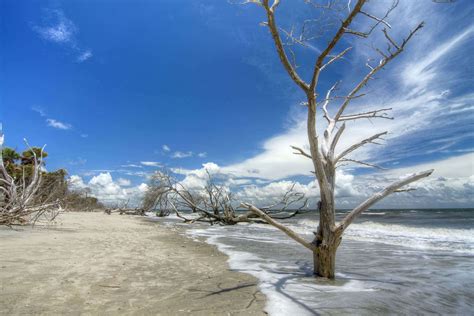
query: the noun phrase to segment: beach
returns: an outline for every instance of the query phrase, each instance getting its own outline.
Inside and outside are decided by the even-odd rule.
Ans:
[[[55,224],[11,228],[0,227],[0,313],[4,315],[57,314],[77,315],[81,314],[102,315],[132,314],[137,315],[264,315],[265,297],[258,291],[258,280],[250,275],[230,270],[227,264],[228,258],[213,246],[186,238],[175,229],[134,216],[107,215],[103,213],[64,213],[58,217]]]
[[[209,244],[216,245],[218,249],[229,256],[229,264],[232,269],[248,273],[259,279],[260,289],[267,299],[265,310],[271,315],[279,316],[290,315],[420,315],[428,314],[453,315],[471,315],[474,308],[474,293],[472,286],[474,279],[474,209],[374,209],[364,213],[348,229],[339,247],[336,262],[336,280],[317,279],[313,277],[312,255],[309,251],[272,226],[259,224],[226,226],[193,225],[186,233],[195,238],[205,238]],[[314,211],[281,221],[308,240],[312,238],[312,233],[318,226],[318,214]],[[342,219],[348,210],[337,210],[336,219]],[[174,225],[181,225],[176,219]]]
[[[474,210],[434,210],[375,210],[368,212],[349,230],[338,254],[336,280],[315,279],[312,274],[311,256],[303,248],[269,225],[247,224],[228,226],[201,224],[185,224],[174,216],[162,218],[150,216],[145,217],[98,213],[64,213],[52,224],[0,229],[0,314],[5,315],[238,315],[354,315],[435,313],[465,315],[472,310],[472,242]],[[309,213],[286,221],[287,225],[304,235],[317,225],[315,213]]]

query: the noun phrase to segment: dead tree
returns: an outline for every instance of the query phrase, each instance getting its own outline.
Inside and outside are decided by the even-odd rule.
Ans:
[[[288,43],[306,45],[308,36],[303,29],[300,36],[296,36],[294,31],[285,31],[278,26],[275,15],[281,0],[251,0],[245,2],[258,4],[265,12],[267,21],[263,23],[269,28],[279,59],[290,78],[303,92],[306,97],[307,117],[307,134],[309,145],[309,152],[294,146],[295,153],[311,160],[319,187],[321,206],[319,216],[319,224],[313,241],[309,242],[295,232],[274,220],[256,206],[242,202],[242,206],[253,212],[291,237],[313,253],[315,275],[328,278],[334,278],[336,253],[344,232],[357,216],[390,194],[401,191],[404,186],[430,175],[434,170],[429,170],[413,174],[401,180],[395,182],[366,200],[349,212],[341,222],[335,223],[335,192],[336,168],[341,162],[361,164],[368,166],[376,165],[350,158],[348,156],[365,145],[375,143],[388,133],[381,132],[341,150],[336,147],[346,128],[345,122],[369,118],[390,119],[387,113],[390,109],[383,108],[359,113],[345,113],[353,100],[364,96],[363,89],[376,74],[402,53],[413,36],[423,27],[423,23],[418,24],[413,30],[409,31],[404,39],[396,40],[390,34],[391,27],[386,18],[397,5],[396,0],[383,17],[378,17],[365,10],[366,0],[350,1],[344,6],[347,13],[336,28],[335,33],[318,56],[316,55],[309,82],[302,78],[295,63],[294,53]],[[382,33],[386,40],[387,50],[375,49],[380,56],[378,63],[367,62],[368,71],[353,87],[348,94],[342,97],[333,96],[337,86],[337,82],[324,95],[319,91],[318,84],[325,69],[345,56],[350,52],[351,47],[341,48],[343,38],[350,36],[367,39],[379,26],[383,26]],[[360,31],[350,28],[354,20],[359,17],[373,22],[367,30]],[[316,125],[317,111],[318,107],[322,113],[327,125],[323,135],[318,135]],[[328,5],[318,5],[317,2],[307,1],[314,10],[331,10],[337,1],[326,1]],[[328,109],[329,102],[341,101],[333,116]]]
[[[0,225],[5,225],[9,226],[13,225],[32,224],[36,223],[40,219],[52,220],[58,215],[61,210],[61,206],[59,201],[41,202],[37,202],[38,190],[40,189],[42,181],[42,164],[44,145],[41,150],[39,158],[25,139],[25,143],[31,151],[33,156],[33,166],[31,178],[28,182],[26,178],[26,173],[24,169],[22,178],[16,181],[7,171],[4,165],[2,151],[3,153],[4,136],[0,125]]]
[[[131,207],[129,206],[130,202],[130,198],[116,203],[112,206],[108,208],[105,209],[104,212],[109,215],[113,213],[117,213],[120,215],[130,215],[145,216],[148,210],[143,207]]]
[[[189,223],[198,222],[206,222],[212,224],[232,225],[242,222],[249,222],[266,223],[252,211],[247,210],[243,211],[236,208],[237,203],[229,189],[224,185],[217,184],[209,172],[207,173],[208,177],[207,183],[204,187],[194,188],[186,188],[184,184],[171,176],[170,173],[159,171],[152,175],[152,181],[153,185],[149,189],[150,195],[146,198],[148,205],[154,205],[154,208],[160,213],[166,213],[173,212],[180,218]],[[307,200],[303,194],[295,191],[293,185],[282,199],[262,210],[268,217],[287,218],[292,217],[307,210]],[[190,210],[198,216],[193,218],[183,215],[183,210]],[[301,205],[297,210],[290,210],[293,205]],[[154,201],[150,203],[150,196],[154,196]]]

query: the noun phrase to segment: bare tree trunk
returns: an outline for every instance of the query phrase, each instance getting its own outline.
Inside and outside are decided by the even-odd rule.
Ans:
[[[319,247],[318,250],[313,252],[314,273],[316,276],[333,279],[335,276],[335,267],[337,246],[333,245],[323,247]]]
[[[312,243],[318,248],[313,253],[313,257],[314,273],[316,276],[328,278],[334,278],[335,272],[335,268],[336,252],[340,242],[340,237],[332,227],[334,227],[333,218],[330,214],[335,214],[335,209],[328,210],[331,206],[322,202],[320,212],[320,223],[314,239]]]
[[[349,12],[343,20],[336,26],[335,33],[324,49],[316,56],[310,82],[300,76],[293,48],[294,43],[305,46],[311,41],[311,35],[305,32],[306,20],[299,35],[295,35],[294,28],[288,31],[278,26],[275,17],[275,11],[279,8],[280,0],[253,0],[244,2],[257,4],[265,10],[267,20],[264,24],[269,28],[279,58],[288,75],[306,96],[307,118],[307,132],[309,152],[295,146],[291,146],[297,154],[311,159],[320,194],[319,223],[314,240],[310,243],[289,228],[269,217],[263,211],[248,203],[242,203],[242,205],[282,231],[299,243],[312,251],[314,259],[314,267],[315,275],[334,279],[336,252],[344,232],[347,228],[360,214],[385,197],[393,193],[406,191],[405,186],[430,175],[434,170],[428,170],[410,175],[389,185],[356,207],[337,225],[335,219],[335,185],[336,169],[339,164],[348,162],[372,167],[381,168],[373,164],[355,159],[347,156],[366,145],[378,143],[387,132],[381,132],[339,151],[338,142],[346,127],[346,121],[375,118],[394,119],[386,113],[392,108],[384,108],[356,113],[345,113],[351,101],[364,96],[363,89],[375,75],[400,54],[413,37],[423,26],[423,21],[410,31],[407,36],[400,41],[391,37],[390,33],[391,25],[385,20],[396,7],[399,1],[394,0],[383,16],[379,17],[367,12],[365,6],[368,0],[347,1]],[[381,56],[377,63],[369,59],[365,64],[369,69],[345,96],[333,96],[338,85],[337,81],[328,91],[324,99],[318,84],[322,73],[330,65],[343,58],[352,48],[347,47],[339,52],[343,37],[354,36],[363,39],[368,38],[379,26],[385,27],[381,30],[386,40],[387,49],[383,50],[375,48],[376,52]],[[371,25],[366,32],[353,29],[361,24],[352,25],[353,20],[358,16],[369,19]],[[338,1],[329,1],[327,5],[318,5],[310,1],[306,1],[322,14],[331,10]],[[317,109],[320,109],[327,124],[325,130],[320,136],[317,132]],[[330,103],[340,103],[334,114],[327,108]]]

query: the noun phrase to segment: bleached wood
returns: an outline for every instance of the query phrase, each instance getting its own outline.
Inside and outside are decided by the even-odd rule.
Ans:
[[[433,173],[434,169],[431,169],[426,171],[415,173],[400,180],[395,182],[388,186],[383,190],[375,194],[363,202],[349,213],[345,217],[340,223],[337,227],[338,234],[340,234],[346,230],[349,225],[353,222],[355,218],[368,209],[373,205],[387,196],[397,191],[404,186],[421,179],[429,176]]]
[[[345,114],[346,109],[353,100],[364,97],[366,93],[362,91],[375,76],[404,50],[407,44],[423,26],[423,22],[409,32],[408,36],[399,43],[392,38],[386,28],[382,31],[387,41],[388,48],[385,52],[375,46],[374,50],[381,56],[377,64],[365,63],[369,70],[353,87],[346,95],[341,97],[332,95],[337,86],[337,83],[326,92],[325,99],[319,100],[318,84],[322,72],[335,62],[341,59],[351,50],[350,46],[335,55],[331,52],[339,46],[343,37],[350,34],[366,38],[381,24],[390,29],[391,25],[387,22],[387,16],[397,7],[398,1],[394,1],[381,18],[362,9],[367,0],[358,0],[353,5],[351,1],[347,2],[348,13],[336,31],[320,54],[316,56],[314,66],[310,69],[311,77],[309,84],[300,77],[296,70],[296,57],[292,49],[285,46],[282,42],[279,31],[284,32],[291,41],[290,45],[294,44],[307,45],[303,37],[295,38],[292,29],[288,32],[279,28],[275,20],[275,10],[280,3],[280,0],[274,0],[270,6],[269,0],[262,0],[258,3],[265,9],[267,20],[264,24],[268,27],[273,39],[278,57],[289,76],[304,93],[306,97],[304,104],[307,109],[306,125],[309,148],[309,153],[299,147],[291,146],[296,153],[312,160],[315,176],[318,183],[320,200],[318,204],[319,208],[319,225],[313,241],[310,245],[297,234],[284,225],[268,217],[266,213],[257,207],[247,203],[241,204],[304,246],[313,251],[315,274],[322,277],[334,278],[336,250],[340,243],[343,230],[337,230],[335,219],[335,185],[336,175],[335,171],[339,162],[351,162],[373,167],[379,167],[370,163],[346,157],[346,156],[367,144],[379,144],[375,142],[388,132],[376,134],[342,150],[340,154],[336,155],[337,146],[346,128],[345,122],[354,120],[375,118],[392,119],[387,113],[390,109],[386,108],[352,114]],[[400,184],[416,181],[432,173],[425,172],[390,186],[380,194],[370,198],[366,204],[371,205],[389,194],[401,191]],[[359,15],[374,21],[366,32],[352,29],[353,20]],[[322,136],[317,134],[316,124],[317,110],[319,104],[327,125]],[[346,225],[351,222],[366,209],[364,204],[352,210],[350,217],[345,221]],[[307,0],[318,10],[332,10],[335,1],[329,1],[326,5]],[[342,100],[336,109],[335,114],[331,117],[328,107],[329,103],[337,100]],[[291,55],[291,63],[287,54]]]
[[[274,11],[278,5],[280,1],[276,1],[270,6],[268,0],[262,0],[261,4],[265,9],[267,16],[267,24],[269,28],[277,50],[281,61],[284,67],[289,75],[298,86],[306,91],[308,89],[308,85],[301,79],[299,75],[289,60],[287,55],[284,49],[278,27],[276,25]]]
[[[8,172],[3,162],[3,153],[4,135],[0,125],[0,204],[0,225],[33,224],[41,217],[47,217],[52,221],[62,209],[59,201],[48,203],[35,203],[34,200],[42,182],[42,164],[43,154],[45,145],[41,149],[39,158],[36,154],[25,138],[24,142],[31,151],[33,155],[33,166],[31,182],[27,183],[25,172],[23,169],[22,177],[16,181]]]
[[[262,211],[258,208],[250,204],[246,203],[242,203],[241,206],[248,209],[262,218],[267,222],[275,227],[279,229],[286,234],[291,238],[310,250],[315,252],[316,248],[312,243],[305,240],[305,239],[289,228],[275,220]]]
[[[367,144],[372,144],[375,140],[380,139],[380,137],[385,135],[389,132],[386,131],[384,132],[378,133],[357,143],[352,145],[346,149],[344,150],[335,158],[335,162],[339,161],[339,160],[358,149]]]

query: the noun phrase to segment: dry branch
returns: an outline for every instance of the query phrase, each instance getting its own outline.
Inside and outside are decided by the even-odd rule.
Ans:
[[[20,179],[14,179],[8,172],[3,161],[3,154],[4,135],[0,127],[0,225],[5,225],[9,226],[14,225],[34,224],[38,221],[44,219],[49,221],[54,220],[62,209],[59,201],[36,203],[35,198],[41,186],[42,180],[42,164],[44,145],[41,149],[39,158],[36,153],[25,139],[25,143],[33,156],[33,167],[31,180],[27,180],[24,168]]]
[[[263,24],[269,28],[278,57],[289,76],[304,93],[306,97],[304,104],[307,109],[307,133],[309,148],[309,153],[299,147],[291,146],[295,153],[312,160],[321,199],[319,210],[320,222],[313,242],[309,243],[287,227],[271,218],[267,212],[248,203],[240,204],[276,227],[313,252],[314,260],[315,274],[323,277],[334,278],[336,249],[340,245],[342,232],[357,216],[369,207],[389,194],[402,191],[402,186],[430,175],[432,171],[423,172],[394,183],[353,210],[338,227],[335,221],[335,171],[339,162],[348,162],[381,168],[373,164],[345,157],[366,144],[376,144],[387,132],[378,133],[346,148],[340,154],[336,155],[337,144],[346,128],[345,122],[360,119],[370,119],[374,118],[393,119],[387,113],[391,108],[385,108],[352,114],[344,114],[351,102],[366,95],[362,90],[376,75],[405,49],[407,44],[422,27],[423,22],[409,32],[406,38],[398,42],[387,31],[392,27],[387,20],[388,15],[397,7],[399,1],[394,1],[383,16],[379,17],[363,9],[367,0],[347,1],[348,14],[341,21],[327,45],[317,57],[314,66],[309,72],[312,74],[309,84],[302,79],[296,69],[296,57],[293,51],[282,42],[280,31],[290,39],[292,44],[307,45],[302,37],[295,37],[292,30],[288,32],[281,29],[276,22],[275,13],[280,1],[259,0],[250,2],[259,4],[265,11],[268,20]],[[321,72],[348,54],[351,48],[349,47],[336,54],[331,53],[346,35],[355,35],[360,38],[368,38],[381,25],[386,27],[382,31],[387,43],[387,50],[383,51],[378,48],[374,49],[381,57],[376,65],[366,64],[369,70],[344,97],[332,96],[337,87],[337,83],[326,92],[325,100],[316,100],[322,94],[317,90]],[[306,0],[316,10],[334,10],[338,14],[342,12],[336,9],[338,1],[334,0],[323,3]],[[327,126],[322,136],[317,134],[316,123],[317,105],[321,105],[324,118],[327,122]],[[358,15],[371,21],[368,31],[359,31],[350,28]],[[328,108],[329,102],[342,99],[333,117],[329,114]],[[288,57],[289,53],[292,57],[292,63]]]

